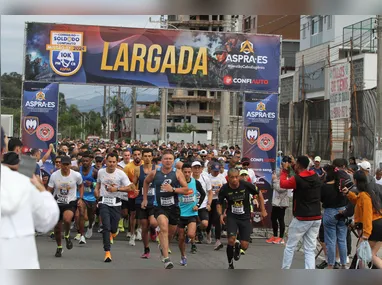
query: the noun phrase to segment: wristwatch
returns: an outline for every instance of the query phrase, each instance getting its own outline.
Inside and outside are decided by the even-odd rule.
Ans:
[[[176,192],[176,188],[174,187],[172,189],[174,194]]]

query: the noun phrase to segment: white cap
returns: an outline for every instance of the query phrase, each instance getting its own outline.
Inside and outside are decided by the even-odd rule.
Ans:
[[[207,155],[207,151],[206,150],[202,150],[198,153],[201,155]]]
[[[363,161],[357,165],[364,170],[370,171],[371,169],[371,164],[367,161]]]
[[[198,161],[194,161],[191,166],[193,167],[196,166],[202,166],[200,162]]]
[[[321,162],[321,158],[318,156],[317,155],[314,159],[314,161]]]

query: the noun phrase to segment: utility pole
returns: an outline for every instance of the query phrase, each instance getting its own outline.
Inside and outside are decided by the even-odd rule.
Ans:
[[[107,95],[106,86],[104,86],[104,95],[103,110],[103,118],[106,119],[106,107]],[[106,128],[104,128],[103,131],[103,137],[106,138]],[[107,125],[106,126],[107,128]]]
[[[379,167],[382,167],[382,108],[382,15],[377,15],[377,39],[378,43],[377,48],[378,46],[377,55],[377,81],[376,116],[375,133],[376,141],[375,143],[376,149],[374,157],[374,170]]]
[[[168,99],[167,101],[168,94],[168,90],[166,89],[159,89],[160,94],[161,98],[160,113],[160,139],[162,142],[166,142],[167,140],[167,109]]]
[[[122,105],[121,94],[125,95],[128,93],[125,91],[121,92],[121,86],[118,86],[118,91],[113,91],[113,94],[117,94],[117,101],[118,103],[116,107],[118,111],[117,110],[118,115],[120,113],[118,112]],[[121,130],[119,126],[121,125],[116,126],[116,127],[118,131],[117,135],[117,139],[119,139],[121,136]],[[120,122],[116,122],[119,124],[120,124]]]
[[[131,138],[132,140],[136,140],[136,114],[137,100],[136,87],[132,87],[132,96],[131,100],[132,108],[131,117],[132,115],[131,126]]]
[[[107,112],[107,138],[110,139],[110,105],[109,106]],[[109,85],[108,94],[108,99],[109,105],[110,103],[110,87]]]
[[[301,92],[303,104],[303,112],[302,131],[302,155],[303,155],[307,154],[308,150],[307,143],[308,145],[308,111],[306,99],[305,84],[305,74],[304,59],[304,55],[302,55],[302,85]]]

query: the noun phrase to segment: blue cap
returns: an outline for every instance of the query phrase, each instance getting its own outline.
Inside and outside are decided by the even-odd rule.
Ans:
[[[220,171],[220,164],[216,163],[215,163],[211,165],[211,171]]]

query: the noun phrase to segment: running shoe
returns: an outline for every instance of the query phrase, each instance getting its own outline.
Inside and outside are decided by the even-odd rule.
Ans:
[[[131,233],[129,232],[127,232],[126,236],[129,240],[131,237]]]
[[[136,238],[134,234],[130,237],[129,245],[134,246],[135,246],[135,238]]]
[[[55,239],[55,235],[54,232],[51,232],[50,234],[50,238],[53,239]]]
[[[136,232],[136,235],[135,239],[139,241],[143,240],[142,239],[142,229],[140,228],[138,228]]]
[[[207,244],[211,244],[212,243],[211,232],[208,234],[207,234],[206,238],[206,242]]]
[[[266,240],[266,243],[270,244],[274,243],[274,242],[277,238],[273,236],[272,237]]]
[[[245,250],[244,249],[240,249],[240,253],[241,255],[245,255]]]
[[[227,232],[226,231],[222,231],[221,236],[221,237],[226,238],[227,236]]]
[[[217,240],[215,244],[214,250],[217,251],[223,248],[224,247],[220,240]]]
[[[241,248],[240,241],[238,240],[235,241],[234,250],[234,260],[237,261],[240,259],[241,252],[240,251]]]
[[[141,256],[142,259],[149,259],[150,258],[150,254],[148,251],[147,253],[143,253]]]
[[[79,241],[81,237],[81,234],[79,233],[78,232],[74,238],[74,240],[75,240]]]
[[[84,226],[85,228],[89,226],[89,221],[85,221],[84,224]]]
[[[91,238],[93,233],[93,229],[92,228],[88,228],[85,234],[85,237],[89,239],[90,238]]]
[[[191,252],[192,254],[196,254],[197,252],[197,248],[195,244],[192,244],[191,247]]]
[[[181,264],[183,266],[187,266],[187,257],[183,256],[185,257],[181,257],[180,265]]]
[[[103,232],[103,228],[102,225],[100,225],[98,231],[98,233],[102,233]]]
[[[285,243],[284,239],[279,237],[279,238],[276,239],[272,242],[275,244],[285,244]]]
[[[228,269],[234,269],[233,260],[231,260],[231,263],[230,261]]]
[[[65,239],[66,243],[66,247],[69,251],[70,250],[73,248],[73,244],[71,240],[70,236],[66,238]]]
[[[79,244],[86,244],[86,240],[84,236],[81,235],[80,239]]]
[[[113,244],[114,243],[114,239],[112,234],[110,232],[110,244]]]
[[[169,259],[171,258],[166,258],[164,261],[164,265],[165,269],[172,269],[174,266],[173,262]]]
[[[124,224],[124,219],[122,219],[124,218],[120,219],[118,226],[118,227],[120,231],[120,232],[124,232],[125,231]]]
[[[57,248],[55,255],[55,257],[62,257],[63,250],[62,246],[61,248]]]
[[[104,262],[111,262],[112,260],[110,251],[106,251],[105,253]]]

